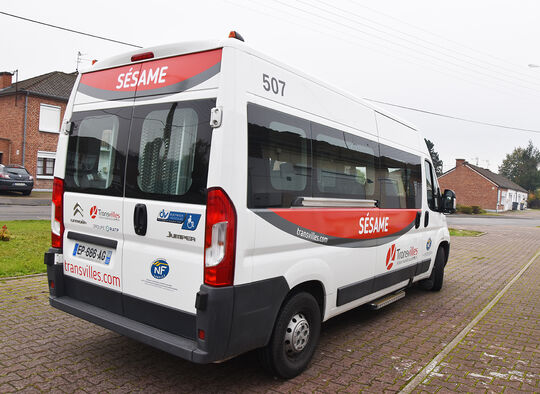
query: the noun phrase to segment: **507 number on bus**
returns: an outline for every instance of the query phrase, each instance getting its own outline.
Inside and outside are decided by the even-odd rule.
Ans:
[[[263,74],[263,86],[264,90],[269,91],[270,91],[275,94],[278,95],[284,96],[284,89],[286,84],[285,81],[280,80],[275,78],[276,77],[271,77],[267,74]]]

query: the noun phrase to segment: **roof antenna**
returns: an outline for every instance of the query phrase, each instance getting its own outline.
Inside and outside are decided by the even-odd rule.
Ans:
[[[82,61],[86,61],[89,60],[82,57],[83,56],[87,55],[85,54],[84,54],[79,51],[77,53],[77,60],[76,71],[78,74],[79,70],[79,66]]]

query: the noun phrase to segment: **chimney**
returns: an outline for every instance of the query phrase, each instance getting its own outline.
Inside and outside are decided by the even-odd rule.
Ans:
[[[456,168],[458,168],[460,166],[464,165],[465,161],[465,159],[456,159]]]
[[[0,72],[0,89],[3,89],[12,85],[12,76],[13,74],[9,72]]]

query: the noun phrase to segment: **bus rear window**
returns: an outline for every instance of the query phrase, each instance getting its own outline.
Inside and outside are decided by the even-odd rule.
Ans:
[[[124,108],[122,109],[112,109],[73,113],[72,120],[74,127],[73,134],[69,137],[65,182],[65,190],[87,193],[121,196],[123,192],[123,177],[125,162],[125,152],[129,130],[129,119],[131,115],[131,109]]]
[[[126,197],[204,204],[206,200],[206,192],[211,135],[210,118],[211,109],[215,104],[215,99],[136,106],[134,110],[131,132],[126,184]]]

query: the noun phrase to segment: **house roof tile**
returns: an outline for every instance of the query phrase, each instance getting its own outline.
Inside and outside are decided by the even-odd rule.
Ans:
[[[469,167],[502,188],[510,189],[526,193],[528,192],[522,187],[518,185],[502,175],[491,172],[489,169],[482,168],[471,164],[465,161],[465,165]]]
[[[71,73],[66,73],[55,71],[21,81],[6,88],[0,90],[0,96],[13,94],[17,92],[26,92],[33,94],[51,97],[56,97],[68,100],[77,76],[77,72]]]

